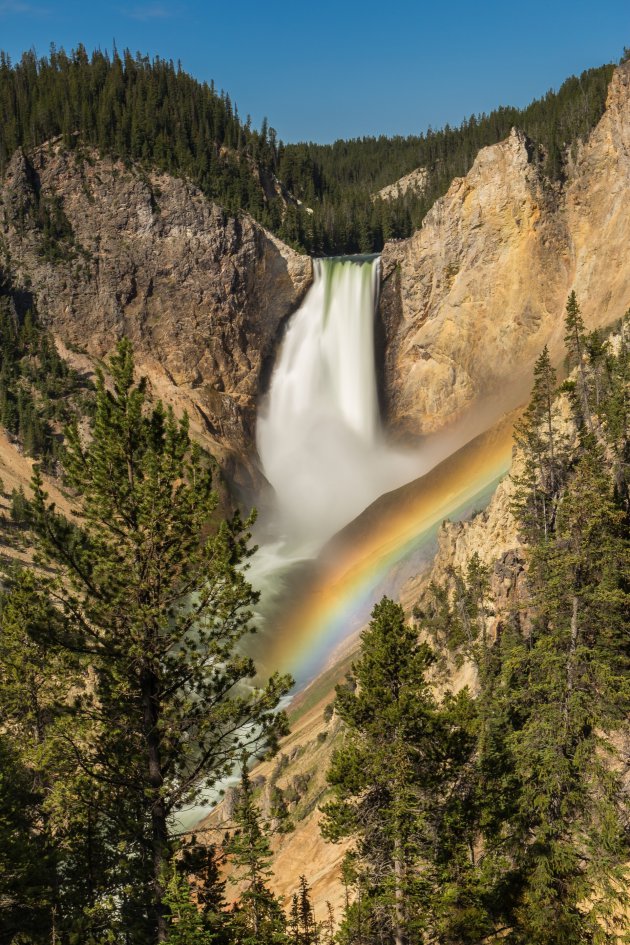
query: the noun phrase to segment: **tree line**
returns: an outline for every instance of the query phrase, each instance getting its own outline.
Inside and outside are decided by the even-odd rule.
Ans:
[[[218,522],[210,459],[189,439],[187,418],[178,421],[160,405],[148,406],[143,382],[135,383],[132,349],[125,340],[112,359],[109,383],[99,374],[90,436],[86,438],[76,418],[67,429],[64,456],[66,486],[76,496],[77,518],[69,521],[49,502],[37,466],[27,512],[37,551],[35,568],[9,574],[0,612],[1,809],[0,828],[0,942],[164,942],[168,932],[168,893],[175,852],[173,816],[230,773],[241,754],[270,748],[287,728],[284,715],[275,711],[291,680],[278,674],[261,686],[255,684],[255,667],[238,646],[251,629],[252,606],[257,601],[241,567],[248,557],[249,523],[237,516]]]
[[[90,57],[81,45],[70,54],[52,47],[48,56],[39,58],[30,51],[14,64],[5,53],[0,53],[0,175],[17,148],[29,149],[61,136],[67,148],[93,147],[109,155],[191,179],[209,197],[234,214],[244,210],[296,248],[317,255],[380,251],[386,240],[410,236],[438,197],[444,194],[455,177],[467,174],[480,148],[503,140],[514,125],[524,131],[532,141],[532,155],[550,181],[563,180],[572,148],[590,132],[604,111],[612,64],[586,71],[522,109],[504,107],[463,120],[462,125],[405,137],[367,137],[325,145],[281,142],[265,118],[259,131],[241,117],[228,95],[194,79],[172,62],[114,50],[112,56],[97,49]],[[428,170],[426,189],[389,200],[374,199],[375,192],[420,166]]]
[[[0,604],[0,937],[1,945],[145,945],[167,941],[171,945],[251,945],[319,942],[324,927],[314,921],[307,878],[302,877],[289,916],[269,887],[272,830],[290,830],[281,794],[274,799],[271,822],[262,817],[248,771],[252,759],[273,751],[288,722],[277,706],[292,684],[290,677],[275,674],[263,685],[241,645],[253,630],[252,609],[259,599],[246,580],[251,518],[220,519],[212,483],[214,464],[189,437],[187,417],[177,421],[171,411],[147,401],[144,380],[136,381],[131,344],[122,340],[105,373],[98,371],[88,435],[76,415],[65,429],[63,452],[64,486],[74,498],[77,512],[71,520],[57,511],[44,490],[40,466],[35,466],[30,497],[20,493],[20,521],[29,531],[35,551],[33,566],[5,568]],[[177,813],[200,802],[238,767],[242,772],[229,823],[222,825],[216,843],[180,828]],[[27,316],[6,343],[34,344],[38,330]],[[236,899],[226,900],[225,868],[243,887]],[[332,944],[333,925],[329,919],[326,940]]]

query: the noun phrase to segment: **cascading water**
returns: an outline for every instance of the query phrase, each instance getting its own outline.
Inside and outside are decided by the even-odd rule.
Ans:
[[[387,446],[380,425],[374,349],[374,319],[380,281],[380,259],[372,257],[314,259],[314,282],[299,310],[292,318],[279,352],[268,395],[260,406],[257,429],[257,444],[263,471],[275,494],[274,506],[267,522],[263,521],[256,537],[261,547],[252,563],[251,581],[267,595],[273,593],[275,576],[294,562],[313,558],[326,542],[381,495],[422,473],[420,457],[398,453]]]

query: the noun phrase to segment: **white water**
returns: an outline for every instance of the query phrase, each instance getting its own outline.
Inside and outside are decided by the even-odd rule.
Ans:
[[[324,543],[381,495],[423,473],[420,457],[395,451],[386,444],[380,425],[374,349],[374,319],[380,281],[380,260],[315,259],[314,282],[303,303],[290,322],[278,355],[268,395],[258,409],[257,444],[263,470],[275,493],[272,540],[264,540],[253,564],[251,578],[263,591],[268,590],[266,578],[278,567],[315,556]]]

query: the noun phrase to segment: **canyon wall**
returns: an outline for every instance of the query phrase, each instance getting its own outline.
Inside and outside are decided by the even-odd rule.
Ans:
[[[562,358],[563,312],[568,293],[575,288],[588,328],[604,326],[619,318],[630,304],[630,259],[627,248],[630,231],[630,62],[615,70],[604,115],[569,166],[566,184],[552,184],[542,175],[534,148],[522,133],[514,129],[506,141],[480,151],[467,177],[455,180],[426,216],[421,228],[410,239],[387,243],[382,254],[383,286],[380,308],[385,351],[384,382],[385,409],[390,427],[402,439],[436,431],[466,416],[472,407],[487,403],[489,419],[514,406],[526,396],[533,361],[547,342],[557,362]]]
[[[217,458],[229,469],[243,468],[251,451],[259,386],[274,354],[281,325],[299,303],[311,279],[311,260],[294,252],[245,214],[238,219],[230,218],[189,183],[163,174],[146,174],[139,169],[89,152],[67,151],[59,141],[38,149],[33,155],[15,154],[0,188],[0,269],[21,291],[24,306],[33,295],[41,319],[67,347],[82,349],[97,360],[104,357],[124,334],[133,339],[139,370],[148,376],[156,394],[188,411]]]

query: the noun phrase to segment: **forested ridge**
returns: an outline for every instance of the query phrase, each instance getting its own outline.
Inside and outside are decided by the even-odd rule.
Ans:
[[[314,255],[380,251],[385,240],[409,236],[438,197],[444,194],[454,177],[466,174],[480,148],[504,139],[514,125],[531,138],[533,155],[550,181],[562,181],[571,147],[586,137],[603,113],[613,65],[590,69],[522,109],[506,107],[466,119],[461,125],[407,137],[370,137],[324,145],[281,142],[266,120],[258,131],[239,114],[229,95],[191,77],[172,62],[124,53],[87,52],[81,47],[70,54],[52,49],[49,56],[40,58],[30,51],[14,64],[5,54],[0,55],[0,174],[18,146],[29,150],[61,135],[70,149],[86,145],[117,157],[190,178],[206,195],[234,214],[244,209],[290,244]],[[425,190],[386,200],[374,199],[376,191],[418,167],[426,167],[429,174]]]
[[[339,688],[335,705],[347,734],[335,750],[328,776],[334,797],[324,808],[324,830],[330,839],[354,838],[345,871],[355,896],[342,921],[339,942],[363,944],[437,942],[452,945],[505,942],[509,945],[567,945],[627,942],[630,868],[630,789],[627,766],[630,709],[628,612],[630,580],[628,389],[628,315],[616,338],[585,332],[576,296],[570,295],[565,316],[567,359],[573,374],[560,388],[546,347],[535,365],[532,399],[517,429],[512,511],[519,528],[523,551],[503,573],[511,585],[509,604],[500,606],[492,588],[491,571],[474,552],[464,567],[449,567],[445,581],[432,584],[407,624],[401,606],[385,599],[376,607],[348,685]],[[475,669],[476,690],[449,691],[453,670],[465,661]],[[447,692],[437,698],[435,681],[440,680]]]

